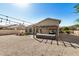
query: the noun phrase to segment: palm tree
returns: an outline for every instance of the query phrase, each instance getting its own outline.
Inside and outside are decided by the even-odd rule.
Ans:
[[[78,14],[79,12],[79,4],[75,5],[77,6],[74,6],[76,12],[74,12]],[[75,20],[76,25],[79,27],[79,18]]]
[[[76,13],[79,13],[79,4],[75,5],[77,6],[74,6]]]
[[[79,25],[79,19],[76,19],[75,21],[76,25]]]

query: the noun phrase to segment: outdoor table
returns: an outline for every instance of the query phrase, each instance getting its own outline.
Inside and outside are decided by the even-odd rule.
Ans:
[[[43,34],[37,33],[36,36],[36,38],[45,39],[56,39],[56,34]]]

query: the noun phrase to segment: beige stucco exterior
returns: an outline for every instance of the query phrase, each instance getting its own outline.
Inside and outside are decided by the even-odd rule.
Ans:
[[[4,35],[11,34],[23,33],[25,33],[25,30],[0,30],[0,35]]]
[[[59,28],[60,20],[49,18],[47,18],[35,24],[31,25],[26,28],[28,34],[29,33],[33,34],[36,33],[34,34],[38,33],[49,34],[50,30],[56,30],[56,34],[60,35],[59,34]]]
[[[25,33],[25,28],[27,28],[23,25],[14,25],[16,24],[13,25],[5,26],[0,29],[0,35],[1,35],[14,34]]]
[[[79,36],[79,30],[74,30],[74,35]]]

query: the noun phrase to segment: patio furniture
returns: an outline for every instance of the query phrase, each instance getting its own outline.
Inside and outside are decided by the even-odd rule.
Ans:
[[[36,36],[36,38],[45,39],[51,39],[55,40],[56,38],[56,34],[43,34],[37,33]]]

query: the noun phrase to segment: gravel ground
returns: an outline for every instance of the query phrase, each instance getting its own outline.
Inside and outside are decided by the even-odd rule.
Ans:
[[[60,38],[59,39],[61,40],[59,40],[57,45],[57,41],[53,40],[39,39],[32,38],[34,37],[31,35],[23,36],[9,35],[4,36],[0,36],[0,55],[3,56],[67,56],[71,55],[69,56],[79,55],[79,37],[74,36],[65,34],[60,34]]]

